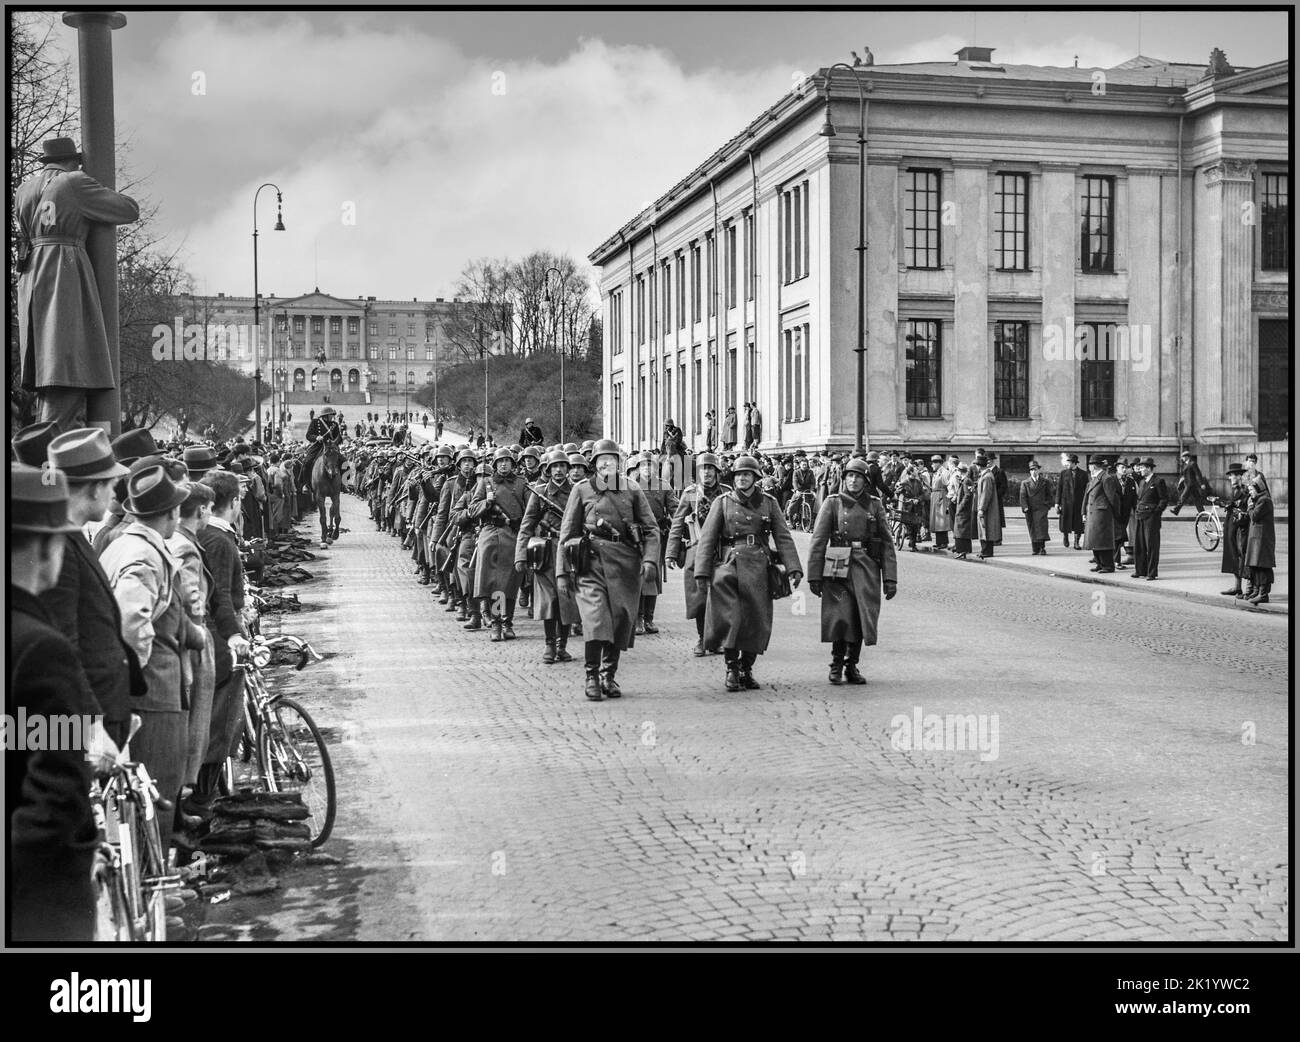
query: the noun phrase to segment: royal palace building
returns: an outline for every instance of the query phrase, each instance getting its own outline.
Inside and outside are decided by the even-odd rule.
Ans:
[[[839,65],[810,76],[589,255],[602,272],[605,430],[637,447],[658,443],[664,422],[673,418],[695,448],[705,447],[705,412],[758,403],[764,450],[853,448],[859,425],[857,345],[863,343],[862,437],[866,446],[917,450],[996,448],[1011,465],[1065,451],[1154,455],[1166,470],[1183,447],[1194,447],[1207,474],[1219,474],[1224,457],[1257,449],[1270,476],[1287,473],[1290,420],[1289,64],[1235,70],[1217,49],[1205,66],[1138,57],[1109,69],[1028,66],[995,61],[992,48],[966,47],[951,62]],[[859,206],[865,198],[865,243],[859,240]]]

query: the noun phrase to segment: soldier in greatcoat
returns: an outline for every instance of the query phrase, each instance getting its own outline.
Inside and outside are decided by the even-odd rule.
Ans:
[[[832,644],[832,661],[829,674],[830,683],[866,684],[858,667],[862,647],[876,645],[882,585],[885,599],[891,599],[897,592],[896,556],[886,511],[880,500],[866,491],[867,466],[857,458],[846,465],[841,492],[826,498],[815,522],[808,563],[808,588],[821,599],[821,641]]]
[[[456,621],[466,623],[470,622],[470,607],[468,563],[473,541],[472,522],[461,523],[461,515],[477,482],[475,477],[476,457],[470,449],[463,449],[456,458],[457,472],[444,483],[440,495],[432,536],[435,547],[442,547],[441,562],[446,584],[450,591],[450,603],[447,610],[456,610]],[[473,628],[482,628],[481,615]]]
[[[660,532],[660,555],[656,577],[653,583],[643,584],[639,614],[636,631],[637,635],[659,633],[658,628],[653,624],[658,596],[662,594],[668,532],[678,506],[678,497],[671,484],[672,474],[667,474],[667,480],[655,477],[655,460],[648,454],[640,454],[629,461],[629,472],[643,492],[650,505]]]
[[[469,514],[478,526],[474,586],[482,614],[491,620],[491,641],[514,640],[513,620],[520,579],[514,567],[517,533],[532,491],[523,477],[515,472],[515,461],[508,448],[503,446],[494,451],[491,474],[480,481],[472,496]]]
[[[698,640],[693,652],[697,658],[707,654],[704,642],[704,628],[708,590],[699,588],[695,581],[695,561],[700,532],[712,507],[721,495],[732,490],[730,486],[721,483],[718,457],[712,453],[704,452],[696,460],[697,481],[684,490],[670,527],[665,555],[668,568],[683,568],[686,617],[695,620]]]
[[[543,663],[568,662],[574,657],[567,651],[569,627],[578,621],[578,610],[572,587],[561,594],[556,584],[555,564],[559,551],[559,533],[564,511],[573,488],[568,478],[569,464],[564,452],[556,448],[545,456],[545,480],[534,486],[535,494],[529,498],[519,530],[515,552],[515,569],[519,574],[531,569],[534,583],[534,613],[543,623],[546,647],[542,657]]]
[[[557,586],[562,593],[571,587],[575,592],[585,643],[586,697],[594,701],[622,696],[616,677],[621,652],[633,646],[642,584],[655,581],[659,558],[660,531],[647,499],[636,483],[621,476],[619,447],[610,439],[601,439],[592,446],[593,476],[575,486],[568,501],[559,536],[562,550],[556,562]]]
[[[802,577],[802,565],[778,501],[756,487],[761,467],[752,456],[741,456],[733,467],[734,488],[711,507],[700,537],[695,564],[696,584],[709,590],[705,624],[705,645],[724,648],[727,667],[725,685],[728,691],[759,688],[751,670],[757,655],[765,652],[771,637],[773,609],[768,570],[773,558],[768,539],[775,541],[775,553],[785,568],[792,587],[797,587]]]

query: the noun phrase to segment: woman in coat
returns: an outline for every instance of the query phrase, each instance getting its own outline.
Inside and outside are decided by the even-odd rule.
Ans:
[[[867,683],[857,667],[863,645],[875,646],[883,580],[884,599],[892,599],[897,589],[896,555],[886,513],[880,501],[865,491],[867,466],[863,460],[855,459],[846,464],[842,490],[824,500],[814,526],[809,563],[809,589],[821,599],[821,641],[833,644],[829,682],[836,685],[846,682],[857,685]],[[827,567],[828,549],[844,563]]]
[[[708,592],[705,625],[705,647],[723,647],[727,666],[725,685],[728,691],[761,687],[751,674],[755,657],[766,650],[771,634],[774,607],[768,588],[769,538],[775,541],[777,556],[786,568],[792,587],[797,587],[802,577],[802,565],[777,499],[755,487],[761,468],[752,456],[741,456],[733,467],[734,490],[720,497],[711,509],[700,536],[695,565],[696,584]]]
[[[978,534],[975,506],[975,478],[978,474],[978,468],[973,465],[960,463],[954,476],[950,477],[948,485],[950,498],[953,503],[953,526],[955,559],[967,560],[972,547],[972,541]]]
[[[1252,604],[1268,603],[1268,596],[1274,581],[1275,553],[1275,527],[1273,503],[1266,484],[1262,476],[1257,475],[1252,481],[1247,508],[1249,526],[1244,563],[1249,569],[1250,584],[1253,591],[1245,599]]]

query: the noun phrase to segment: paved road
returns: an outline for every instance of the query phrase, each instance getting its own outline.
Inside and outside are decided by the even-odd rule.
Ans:
[[[827,650],[818,641],[816,600],[779,604],[773,651],[758,660],[759,692],[725,693],[720,658],[692,659],[693,627],[681,619],[679,572],[659,612],[664,631],[625,654],[622,701],[587,703],[579,664],[541,665],[540,623],[521,621],[518,641],[501,645],[462,630],[414,580],[408,556],[389,535],[376,533],[359,500],[344,496],[345,538],[314,565],[322,579],[301,592],[317,608],[289,621],[331,657],[292,682],[328,728],[344,794],[331,850],[342,866],[296,870],[247,936],[270,940],[846,940],[1241,941],[1284,938],[1287,913],[1287,620],[917,554],[903,555],[899,597],[885,607],[882,646],[866,651],[866,688],[826,685]],[[900,719],[972,714],[984,728],[982,749],[906,747]]]

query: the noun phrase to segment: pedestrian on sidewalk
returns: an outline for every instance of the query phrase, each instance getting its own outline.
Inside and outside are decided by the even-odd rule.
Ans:
[[[1221,572],[1234,576],[1234,587],[1221,592],[1224,596],[1244,597],[1241,583],[1247,572],[1244,562],[1249,531],[1248,501],[1250,497],[1250,491],[1245,482],[1245,468],[1240,462],[1228,465],[1226,472],[1229,480],[1229,491],[1224,503],[1226,512],[1222,545]]]
[[[998,498],[997,487],[997,476],[987,457],[981,453],[976,456],[976,466],[981,468],[976,491],[976,503],[978,535],[981,545],[978,557],[983,560],[994,556],[994,547],[1002,542],[1001,505]]]
[[[979,471],[970,464],[962,462],[957,465],[957,473],[949,482],[949,496],[953,503],[954,560],[967,560],[972,548],[972,540],[978,536],[975,503],[976,479]],[[870,481],[870,467],[868,463],[868,481]]]
[[[832,644],[832,659],[828,677],[830,684],[866,684],[858,666],[863,645],[875,646],[883,585],[884,599],[892,599],[898,590],[896,556],[887,515],[882,503],[866,491],[866,463],[858,458],[847,463],[841,491],[825,498],[814,525],[808,565],[809,589],[821,599],[821,642]]]
[[[1132,564],[1132,530],[1131,525],[1136,498],[1136,483],[1133,477],[1130,461],[1126,459],[1118,459],[1113,469],[1120,488],[1120,508],[1116,523],[1115,564],[1117,569],[1125,569]],[[1126,561],[1123,551],[1127,545],[1130,555]]]
[[[1199,467],[1196,456],[1187,449],[1180,454],[1180,475],[1177,485],[1179,500],[1170,513],[1176,517],[1184,505],[1191,502],[1197,513],[1204,509],[1205,499],[1208,492],[1208,484]]]
[[[1252,482],[1247,507],[1250,525],[1247,540],[1245,559],[1254,593],[1244,599],[1250,603],[1256,605],[1269,602],[1269,596],[1274,580],[1275,556],[1275,524],[1273,502],[1266,483],[1261,475],[1257,475]]]
[[[1081,549],[1080,540],[1084,530],[1083,511],[1083,495],[1088,483],[1088,476],[1078,468],[1079,459],[1076,453],[1062,454],[1063,470],[1059,473],[1056,500],[1059,529],[1063,535],[1063,545],[1070,549],[1070,536],[1074,535],[1074,549]]]
[[[1019,494],[1020,506],[1025,517],[1031,543],[1031,554],[1035,556],[1046,555],[1045,545],[1049,537],[1048,518],[1051,504],[1048,483],[1042,474],[1041,466],[1036,459],[1031,459],[1029,466],[1029,478],[1021,484]]]
[[[1089,462],[1090,478],[1084,497],[1085,523],[1084,548],[1092,550],[1096,561],[1090,571],[1101,573],[1113,573],[1115,569],[1114,561],[1117,520],[1120,508],[1120,492],[1117,478],[1108,473],[1109,459],[1095,455]]]
[[[619,445],[609,439],[601,439],[592,446],[593,476],[575,486],[568,501],[559,536],[563,552],[556,564],[557,586],[562,594],[572,588],[577,601],[585,643],[585,696],[592,701],[622,697],[616,678],[621,652],[632,647],[642,584],[654,582],[659,556],[659,529],[645,496],[636,484],[621,477]]]
[[[777,499],[756,488],[761,468],[753,456],[741,456],[733,468],[734,490],[722,497],[711,510],[702,530],[695,565],[696,585],[708,590],[705,626],[705,645],[724,649],[727,667],[725,683],[726,691],[760,688],[751,671],[757,655],[763,653],[769,644],[773,618],[773,600],[769,585],[769,565],[774,562],[768,539],[775,541],[775,555],[785,568],[792,587],[798,587],[803,569]]]
[[[1140,480],[1138,485],[1135,512],[1137,523],[1135,546],[1133,578],[1145,578],[1150,582],[1158,578],[1158,571],[1161,535],[1162,515],[1168,504],[1169,497],[1166,483],[1156,474],[1154,458],[1146,457],[1137,467]]]
[[[948,550],[948,534],[952,529],[952,502],[948,495],[948,483],[954,472],[952,468],[946,465],[943,455],[931,455],[931,468],[933,472],[929,500],[929,527],[935,538],[934,551]]]

